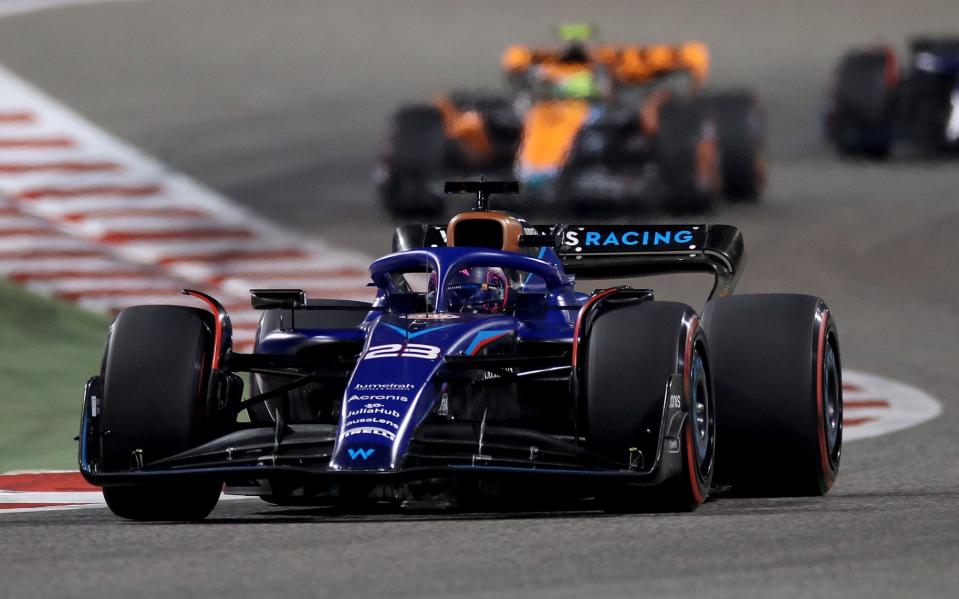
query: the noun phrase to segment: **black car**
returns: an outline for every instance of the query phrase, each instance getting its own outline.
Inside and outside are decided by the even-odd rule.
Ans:
[[[828,139],[842,155],[881,158],[887,157],[898,141],[910,141],[921,155],[933,156],[956,152],[959,148],[959,37],[944,38],[922,37],[912,39],[907,63],[900,68],[896,54],[890,47],[876,47],[852,50],[843,57],[838,66],[826,116],[826,130]]]

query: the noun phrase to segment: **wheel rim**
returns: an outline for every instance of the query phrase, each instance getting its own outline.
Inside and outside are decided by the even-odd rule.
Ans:
[[[823,363],[823,424],[825,435],[827,452],[831,463],[835,464],[838,458],[838,453],[841,443],[842,417],[842,406],[841,387],[835,350],[832,343],[827,343]]]
[[[714,409],[705,364],[698,349],[693,353],[693,362],[691,371],[691,384],[692,396],[690,402],[693,443],[696,456],[696,462],[702,476],[708,475],[712,462],[711,458],[714,441],[715,429]]]

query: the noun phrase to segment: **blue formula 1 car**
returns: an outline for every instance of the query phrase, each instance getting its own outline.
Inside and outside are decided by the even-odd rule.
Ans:
[[[307,299],[300,290],[252,290],[252,303],[263,312],[254,353],[232,352],[230,317],[215,299],[192,290],[210,309],[142,305],[121,311],[110,328],[101,372],[87,382],[80,435],[80,469],[88,481],[102,487],[108,505],[118,516],[138,520],[203,519],[214,507],[223,488],[283,505],[337,502],[348,508],[372,501],[393,501],[405,506],[487,505],[497,497],[548,495],[621,511],[687,511],[696,508],[718,486],[758,495],[822,495],[837,477],[842,441],[842,387],[836,324],[822,299],[802,295],[731,295],[744,259],[741,234],[724,225],[532,225],[513,215],[489,209],[489,194],[517,191],[514,182],[447,183],[447,191],[477,193],[476,209],[456,215],[447,225],[405,225],[396,230],[393,253],[373,262],[369,270],[376,295],[371,303]],[[655,300],[653,291],[622,286],[584,293],[574,288],[575,279],[629,277],[682,271],[706,271],[716,280],[703,314],[682,303]],[[244,396],[240,373],[250,373],[250,392]]]

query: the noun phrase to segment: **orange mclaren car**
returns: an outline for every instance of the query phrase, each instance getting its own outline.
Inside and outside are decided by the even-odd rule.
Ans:
[[[638,206],[682,212],[701,212],[711,209],[721,194],[735,200],[757,200],[764,184],[763,117],[757,98],[745,91],[717,93],[704,91],[710,59],[705,45],[693,42],[676,45],[624,46],[600,45],[588,48],[582,39],[571,39],[563,47],[546,49],[512,46],[502,56],[509,93],[454,92],[440,96],[428,103],[404,106],[394,114],[378,181],[385,206],[397,217],[442,212],[442,180],[483,176],[518,179],[524,188],[521,197],[526,209],[619,210],[632,213]]]

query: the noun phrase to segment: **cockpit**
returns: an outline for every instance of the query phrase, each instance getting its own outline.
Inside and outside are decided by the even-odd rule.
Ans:
[[[370,268],[374,282],[388,296],[391,306],[405,312],[452,314],[496,314],[534,304],[543,304],[551,291],[569,286],[569,280],[555,264],[543,259],[547,252],[546,248],[522,246],[521,239],[524,235],[535,235],[537,231],[522,220],[503,212],[481,210],[458,214],[452,219],[446,229],[446,247],[414,249],[396,253],[376,261]]]
[[[389,281],[385,289],[392,305],[404,312],[459,314],[497,314],[528,306],[535,302],[540,303],[546,298],[548,287],[543,276],[519,269],[473,262],[448,271],[444,277],[442,272],[425,263],[422,268],[404,268],[385,273]],[[449,253],[444,249],[433,250],[441,255]]]

